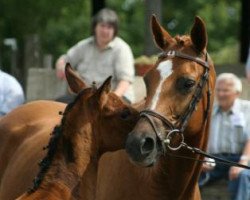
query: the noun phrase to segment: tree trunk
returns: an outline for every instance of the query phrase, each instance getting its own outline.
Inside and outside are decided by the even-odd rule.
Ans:
[[[150,55],[154,54],[158,51],[153,40],[152,34],[151,32],[150,21],[152,14],[156,14],[158,20],[161,21],[161,14],[162,16],[161,10],[162,4],[162,0],[145,0],[145,32],[144,39],[145,43],[144,52],[145,55]]]
[[[105,0],[92,0],[92,16],[93,16],[100,10],[105,7]]]
[[[240,61],[244,63],[245,63],[247,58],[250,42],[250,1],[248,0],[241,0],[242,4],[241,11],[241,31],[240,40],[241,44],[240,55]]]

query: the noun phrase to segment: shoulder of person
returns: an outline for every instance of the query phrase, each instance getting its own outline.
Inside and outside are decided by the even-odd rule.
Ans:
[[[217,114],[219,109],[219,107],[218,103],[214,103],[212,109],[212,114],[213,116]]]
[[[0,71],[1,77],[1,79],[12,83],[13,82],[17,82],[16,78],[13,76],[3,71]]]
[[[1,71],[0,72],[1,75],[0,76],[3,84],[4,83],[8,83],[6,84],[5,84],[7,88],[15,88],[15,90],[19,90],[19,89],[23,90],[22,89],[21,85],[15,77],[5,72]]]
[[[241,99],[237,99],[237,101],[239,105],[240,110],[244,112],[244,113],[247,112],[248,112],[249,116],[250,114],[250,101]]]
[[[117,36],[116,36],[113,41],[115,45],[115,48],[129,48],[130,50],[130,46],[121,38]]]
[[[77,43],[77,46],[85,46],[89,45],[89,44],[94,42],[94,37],[92,36],[87,38],[86,38],[82,40]]]

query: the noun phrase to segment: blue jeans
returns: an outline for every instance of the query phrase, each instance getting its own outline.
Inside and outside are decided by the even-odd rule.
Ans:
[[[244,170],[238,175],[240,176],[236,179],[228,182],[228,189],[231,195],[232,200],[250,200],[250,170]],[[230,166],[225,165],[217,163],[216,164],[215,168],[211,171],[207,172],[202,172],[200,177],[199,180],[199,186],[202,187],[209,184],[221,179],[227,179],[228,181],[228,175],[230,167]],[[240,154],[215,154],[215,156],[235,162],[238,162],[240,158]]]
[[[229,181],[228,188],[232,195],[232,199],[235,200],[250,200],[250,170],[244,169],[246,170],[241,171],[237,179],[232,181]]]

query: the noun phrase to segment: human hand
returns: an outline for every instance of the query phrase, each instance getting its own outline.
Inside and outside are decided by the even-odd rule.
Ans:
[[[229,171],[229,180],[233,180],[237,178],[239,174],[243,169],[244,168],[236,167],[231,167]]]
[[[215,165],[215,160],[211,158],[205,158],[204,161],[205,161],[202,166],[202,171],[204,172],[213,170],[216,164]]]
[[[65,66],[66,64],[64,59],[63,58],[59,58],[56,63],[56,74],[57,78],[61,80],[65,80],[66,79],[65,74]]]

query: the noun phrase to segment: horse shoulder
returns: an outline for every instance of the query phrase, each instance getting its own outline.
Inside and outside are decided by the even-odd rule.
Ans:
[[[0,199],[13,199],[28,189],[32,185],[32,181],[38,171],[38,163],[43,157],[45,152],[41,149],[48,143],[49,137],[55,125],[60,122],[61,116],[57,113],[64,110],[65,105],[63,104],[46,101],[35,101],[19,107],[4,117],[0,121],[0,159],[6,161],[0,163]],[[38,112],[37,116],[34,112]]]

